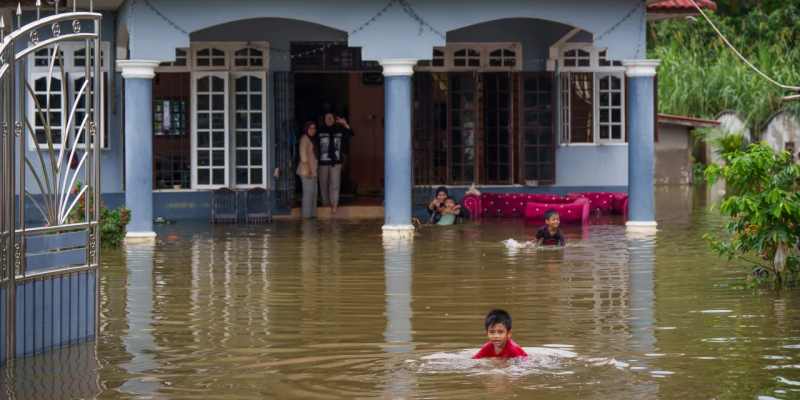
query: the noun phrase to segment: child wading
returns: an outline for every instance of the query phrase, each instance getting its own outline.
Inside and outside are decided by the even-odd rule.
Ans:
[[[546,225],[544,226],[537,232],[536,237],[538,245],[559,246],[565,246],[565,240],[559,228],[560,222],[560,218],[558,212],[552,209],[545,212],[544,216]]]
[[[503,358],[528,357],[521,347],[511,339],[512,321],[510,314],[502,309],[496,309],[489,312],[485,320],[485,328],[489,340],[479,351],[473,358],[476,359],[496,357]]]

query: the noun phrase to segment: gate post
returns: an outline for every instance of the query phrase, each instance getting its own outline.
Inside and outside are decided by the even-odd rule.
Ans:
[[[155,68],[159,65],[159,61],[139,60],[118,60],[117,65],[122,71],[122,75],[125,80],[125,204],[131,211],[131,219],[126,238],[131,239],[151,239],[156,237],[153,227],[153,182],[152,139],[152,80],[155,76]]]

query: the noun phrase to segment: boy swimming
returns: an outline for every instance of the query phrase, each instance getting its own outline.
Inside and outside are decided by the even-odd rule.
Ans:
[[[485,343],[473,359],[490,358],[495,357],[504,358],[527,357],[527,355],[521,347],[511,339],[512,320],[509,313],[500,309],[496,309],[489,312],[485,319],[485,328],[489,341]]]
[[[559,228],[560,224],[560,218],[558,212],[552,209],[545,211],[544,217],[546,226],[544,226],[537,232],[536,237],[538,245],[557,246],[565,246],[565,240]]]

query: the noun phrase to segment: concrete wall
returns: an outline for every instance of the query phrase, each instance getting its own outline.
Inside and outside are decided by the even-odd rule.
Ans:
[[[782,112],[773,117],[769,123],[761,139],[768,143],[777,151],[782,151],[786,149],[786,145],[789,141],[794,143],[794,151],[793,156],[797,161],[800,150],[800,119],[788,112]]]
[[[628,145],[581,145],[559,146],[556,150],[556,186],[571,186],[575,187],[586,186],[594,187],[601,186],[628,186]]]
[[[691,138],[691,127],[679,125],[665,124],[659,124],[659,139],[655,144],[655,183],[659,185],[686,185],[692,183]]]
[[[363,47],[364,59],[405,58],[426,59],[430,57],[431,47],[444,45],[446,32],[489,21],[510,18],[533,18],[556,22],[598,34],[609,32],[598,41],[599,47],[609,47],[610,57],[616,59],[635,58],[643,52],[645,41],[645,5],[641,0],[543,0],[534,2],[525,0],[468,1],[442,0],[419,0],[412,3],[414,10],[431,29],[420,29],[421,23],[407,14],[399,3],[395,3],[379,16],[378,14],[385,2],[358,0],[312,0],[301,2],[293,0],[228,0],[223,2],[208,0],[152,0],[151,4],[178,27],[173,26],[152,9],[130,1],[126,2],[123,21],[130,35],[130,58],[135,59],[168,60],[173,58],[175,48],[188,46],[190,39],[188,32],[194,32],[225,23],[260,17],[272,17],[307,21],[346,32],[354,31],[349,36],[349,45]],[[374,22],[364,26],[372,17]]]

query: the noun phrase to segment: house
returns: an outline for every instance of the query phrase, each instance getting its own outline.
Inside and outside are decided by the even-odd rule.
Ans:
[[[695,130],[701,128],[715,128],[719,126],[720,122],[697,118],[664,114],[658,114],[658,122],[657,139],[655,145],[655,185],[687,185],[693,182],[693,168],[696,157],[705,160],[704,154],[694,154],[696,140],[694,136]]]
[[[629,226],[654,227],[655,79],[658,61],[646,59],[646,20],[694,14],[690,0],[542,0],[450,1],[432,0],[340,1],[78,0],[78,8],[93,7],[103,13],[101,27],[102,45],[102,192],[108,205],[125,204],[132,210],[129,237],[154,237],[153,216],[175,219],[208,217],[210,191],[223,187],[238,189],[264,187],[277,193],[278,208],[289,209],[295,189],[293,166],[298,126],[329,110],[348,117],[356,135],[351,145],[345,190],[383,196],[386,234],[411,232],[412,190],[415,185],[478,185],[536,191],[621,190],[630,192]],[[72,96],[81,82],[85,51],[62,45],[64,84]],[[52,49],[29,54],[27,77],[31,83],[44,79]],[[23,3],[23,22],[54,13],[54,0],[38,11],[31,0]],[[1,1],[6,21],[12,21],[16,1]],[[52,97],[54,122],[65,114]],[[44,142],[30,144],[28,152],[42,151]],[[715,8],[713,1],[701,0],[702,7]],[[62,11],[73,4],[60,1]]]

